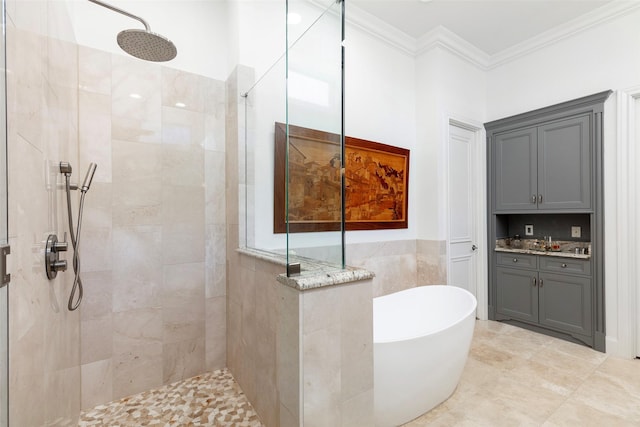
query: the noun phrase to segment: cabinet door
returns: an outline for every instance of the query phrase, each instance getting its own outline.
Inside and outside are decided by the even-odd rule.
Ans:
[[[591,279],[587,277],[578,277],[574,276],[540,272],[539,277],[539,318],[540,324],[565,332],[591,336],[592,328],[591,287]]]
[[[510,318],[532,322],[538,322],[538,300],[537,273],[534,271],[521,270],[509,268],[498,267],[496,278],[496,309],[497,313]]]
[[[538,168],[537,189],[539,197],[538,202],[538,209],[591,209],[591,183],[592,171],[590,115],[583,115],[540,126],[538,130]]]
[[[495,210],[527,210],[536,209],[537,185],[537,146],[536,142],[537,134],[536,128],[527,128],[495,135],[493,140],[495,187]]]

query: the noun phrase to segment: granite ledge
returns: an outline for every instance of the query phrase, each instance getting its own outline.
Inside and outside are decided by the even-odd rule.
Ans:
[[[257,249],[249,248],[238,248],[235,250],[239,253],[268,262],[286,267],[286,255]]]
[[[298,290],[303,291],[371,279],[376,275],[372,272],[364,269],[347,267],[343,269],[339,266],[330,263],[297,256],[295,260],[301,264],[302,270],[300,275],[288,277],[285,273],[278,275],[276,278],[280,283]],[[262,250],[248,248],[238,248],[237,252],[249,256],[286,267],[286,255]]]
[[[288,277],[284,274],[279,275],[277,279],[280,283],[301,291],[315,289],[371,279],[376,275],[368,270],[345,267],[345,269],[321,272],[317,271],[311,272],[305,272],[303,271],[301,275]]]

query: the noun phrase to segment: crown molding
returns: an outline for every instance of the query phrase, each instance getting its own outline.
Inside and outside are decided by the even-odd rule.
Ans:
[[[414,55],[418,56],[427,52],[436,47],[443,48],[456,55],[462,59],[482,69],[487,69],[490,64],[491,57],[483,51],[456,34],[450,30],[443,26],[439,26],[418,39],[417,48]]]
[[[640,8],[640,2],[636,1],[620,0],[616,0],[586,14],[572,20],[558,27],[551,29],[491,56],[488,69],[494,68],[559,42],[589,29],[603,24],[620,16]]]
[[[640,8],[640,2],[631,0],[615,0],[588,13],[518,44],[492,55],[488,54],[474,45],[443,26],[439,26],[423,36],[417,39],[401,31],[354,5],[347,3],[346,21],[353,27],[358,29],[411,56],[419,56],[435,48],[442,48],[483,70],[489,70],[554,44],[596,26],[601,25],[620,16]],[[321,3],[317,0],[308,0],[315,5],[322,8]]]

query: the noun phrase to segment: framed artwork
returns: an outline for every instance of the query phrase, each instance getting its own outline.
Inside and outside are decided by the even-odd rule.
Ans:
[[[275,127],[274,219],[274,233],[286,233],[287,200],[290,232],[340,231],[341,193],[340,135],[336,134],[289,125],[290,146],[289,153],[289,190],[288,201],[286,195],[286,124],[276,122]],[[357,138],[345,137],[345,221],[347,230],[366,230],[407,228],[409,165],[409,150]]]

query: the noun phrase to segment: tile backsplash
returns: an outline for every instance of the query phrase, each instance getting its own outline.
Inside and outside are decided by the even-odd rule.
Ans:
[[[499,228],[502,228],[502,235],[498,237],[512,237],[517,234],[524,238],[535,238],[540,239],[546,236],[550,236],[555,240],[561,240],[587,242],[591,240],[590,219],[590,214],[511,214],[509,215],[498,215]],[[571,237],[571,227],[578,226],[581,228],[581,238],[576,238]],[[533,225],[533,236],[525,236],[525,225]]]

